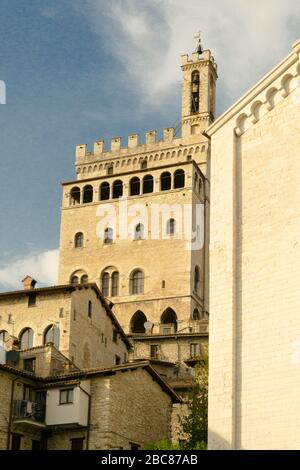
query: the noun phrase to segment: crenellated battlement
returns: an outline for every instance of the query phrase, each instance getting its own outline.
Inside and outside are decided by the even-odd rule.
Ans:
[[[93,147],[93,151],[89,153],[87,144],[81,144],[77,145],[75,155],[77,164],[83,163],[81,162],[88,157],[90,159],[96,159],[103,158],[107,159],[134,153],[138,154],[143,152],[159,150],[167,145],[168,146],[178,144],[181,139],[175,139],[174,137],[175,131],[173,127],[168,127],[163,130],[163,139],[158,141],[157,138],[157,130],[146,131],[145,138],[145,143],[141,144],[139,134],[135,133],[128,136],[127,147],[122,147],[122,137],[112,137],[109,150],[105,150],[103,140],[95,141]]]
[[[212,65],[216,72],[217,72],[217,65],[213,56],[212,55],[210,50],[205,50],[201,55],[197,52],[192,53],[191,58],[190,58],[188,54],[185,54],[181,55],[181,64],[182,68],[201,62],[205,62],[210,61]]]

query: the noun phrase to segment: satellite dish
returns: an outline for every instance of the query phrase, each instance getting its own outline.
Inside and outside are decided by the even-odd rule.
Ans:
[[[146,330],[150,330],[152,328],[153,324],[152,322],[148,321],[144,323],[144,326]]]

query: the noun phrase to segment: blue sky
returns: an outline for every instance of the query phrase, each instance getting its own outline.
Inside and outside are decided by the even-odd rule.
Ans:
[[[156,128],[160,134],[163,127],[171,126],[180,117],[180,54],[193,51],[195,44],[194,36],[198,30],[202,31],[204,46],[211,49],[219,65],[218,98],[218,114],[222,112],[290,51],[291,44],[300,37],[300,6],[298,1],[269,0],[246,2],[239,0],[186,0],[23,0],[0,0],[1,21],[0,38],[0,79],[5,81],[7,89],[7,103],[0,106],[0,128],[1,138],[0,171],[1,192],[0,205],[1,222],[0,237],[0,289],[5,290],[18,287],[24,274],[33,274],[44,284],[55,283],[59,237],[61,191],[60,182],[74,178],[74,148],[77,143],[86,143],[91,147],[93,141],[103,138],[108,144],[112,136],[123,136],[125,143],[128,133],[139,132],[142,138],[146,130]]]

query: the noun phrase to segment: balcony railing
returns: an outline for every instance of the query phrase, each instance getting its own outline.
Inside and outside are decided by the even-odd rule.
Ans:
[[[24,400],[14,400],[13,405],[13,421],[20,421],[25,420],[39,423],[43,423],[45,420],[45,404]]]

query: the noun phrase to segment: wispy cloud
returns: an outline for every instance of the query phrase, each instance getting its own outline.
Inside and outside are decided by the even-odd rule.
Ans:
[[[194,35],[200,28],[204,39],[204,47],[209,48],[213,51],[219,65],[219,89],[222,93],[224,104],[228,105],[250,86],[254,83],[290,50],[291,43],[297,39],[300,19],[300,4],[298,0],[282,0],[242,2],[238,0],[189,0],[185,2],[181,0],[117,0],[110,2],[105,0],[86,0],[84,8],[94,32],[101,36],[107,50],[122,64],[138,93],[154,105],[161,105],[161,100],[172,92],[174,83],[180,81],[179,55],[193,51],[195,47]]]
[[[7,289],[22,289],[21,282],[26,275],[30,275],[43,285],[52,285],[57,282],[58,266],[58,259],[59,253],[57,249],[46,251],[39,253],[34,253],[30,254],[25,257],[10,261],[0,264],[0,286],[2,290]]]

